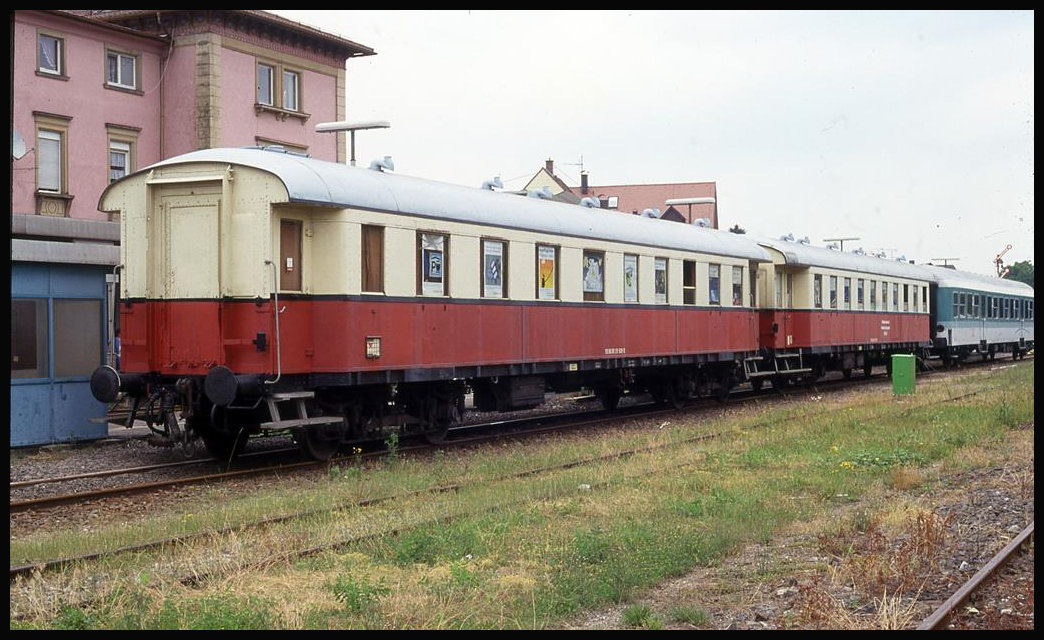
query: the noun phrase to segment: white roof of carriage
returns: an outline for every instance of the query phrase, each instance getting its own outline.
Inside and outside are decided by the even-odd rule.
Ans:
[[[717,255],[764,262],[771,261],[768,253],[756,243],[742,235],[670,221],[624,214],[557,202],[355,167],[280,151],[247,147],[205,149],[170,158],[143,169],[139,173],[160,167],[186,163],[225,163],[252,167],[272,174],[282,181],[292,202],[396,212],[411,215],[517,229],[550,234],[589,238]]]
[[[782,254],[789,265],[851,271],[860,273],[927,281],[932,281],[935,275],[924,266],[902,261],[814,246],[800,242],[759,237],[757,242]]]
[[[938,287],[964,289],[980,291],[1001,295],[1022,296],[1034,296],[1034,288],[1027,284],[1016,280],[1011,280],[980,274],[962,271],[934,265],[926,265],[933,275]]]

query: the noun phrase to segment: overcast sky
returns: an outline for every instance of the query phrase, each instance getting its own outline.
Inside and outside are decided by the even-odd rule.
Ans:
[[[827,238],[859,237],[844,244],[925,262],[935,258],[955,258],[958,269],[995,274],[993,258],[1010,243],[1005,263],[1033,259],[1034,163],[1034,24],[1032,11],[730,12],[676,11],[285,11],[273,12],[374,49],[378,55],[347,61],[347,120],[388,120],[392,128],[356,133],[357,165],[390,154],[399,173],[477,187],[498,174],[508,188],[520,188],[550,157],[565,183],[579,186],[581,163],[592,185],[715,181],[721,229],[736,225],[758,234],[807,236],[818,246]]]

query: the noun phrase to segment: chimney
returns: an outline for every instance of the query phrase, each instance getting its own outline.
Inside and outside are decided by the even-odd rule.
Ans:
[[[553,160],[550,158],[545,161],[545,169],[549,174],[554,175],[554,169]]]
[[[585,172],[581,172],[581,194],[585,196],[588,192],[588,174]]]

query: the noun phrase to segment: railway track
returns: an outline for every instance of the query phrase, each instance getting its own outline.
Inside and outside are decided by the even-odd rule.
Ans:
[[[92,502],[118,496],[128,496],[199,484],[210,484],[234,479],[321,468],[353,460],[358,461],[385,455],[385,449],[337,456],[326,462],[286,460],[297,456],[297,448],[282,448],[244,454],[239,459],[266,459],[274,456],[284,456],[278,463],[213,473],[187,475],[83,491],[26,498],[15,498],[20,489],[46,484],[56,484],[86,478],[101,478],[182,469],[203,464],[220,462],[213,458],[206,458],[76,474],[61,477],[29,479],[11,483],[10,514],[32,510],[46,510],[61,506]],[[458,426],[451,430],[445,442],[438,445],[420,444],[407,444],[397,450],[402,453],[418,453],[438,447],[455,447],[486,442],[500,438],[538,435],[550,431],[580,428],[611,420],[676,414],[678,410],[648,403],[639,403],[610,413],[603,410],[554,413]],[[888,378],[875,376],[871,378],[838,378],[819,382],[813,385],[792,387],[758,393],[750,390],[734,391],[727,402],[736,403],[760,399],[788,398],[826,391],[836,392],[866,384],[888,384]],[[709,398],[701,398],[689,403],[684,410],[692,411],[719,406],[719,402]],[[938,370],[921,373],[923,378],[953,370]]]
[[[934,630],[946,628],[954,617],[958,607],[967,601],[979,590],[987,586],[990,580],[995,578],[1000,570],[1028,545],[1032,542],[1034,533],[1034,523],[1031,522],[987,563],[981,568],[963,585],[918,626],[917,630]]]

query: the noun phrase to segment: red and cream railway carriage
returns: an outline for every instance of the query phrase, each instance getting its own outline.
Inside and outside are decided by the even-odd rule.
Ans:
[[[915,353],[930,346],[930,286],[934,277],[926,267],[855,252],[847,253],[788,239],[758,239],[773,259],[759,267],[761,354],[745,363],[746,375],[757,389],[766,376],[782,383],[794,378],[817,379],[830,370],[838,370],[848,377],[853,369],[862,368],[867,376],[875,365],[891,366],[891,355],[895,353]]]
[[[308,454],[325,459],[341,444],[385,437],[391,429],[439,438],[458,418],[466,387],[472,388],[478,409],[513,409],[541,403],[545,391],[590,387],[612,408],[625,389],[649,391],[662,400],[679,402],[693,393],[722,393],[743,376],[742,362],[758,353],[760,327],[753,284],[760,263],[772,268],[770,252],[743,236],[640,216],[610,215],[596,209],[346,166],[270,149],[207,149],[166,160],[109,186],[99,208],[121,214],[121,371],[103,367],[91,379],[96,396],[107,401],[126,391],[162,439],[174,441],[200,436],[216,456],[234,456],[250,433],[289,429]],[[886,314],[899,331],[899,314]]]

